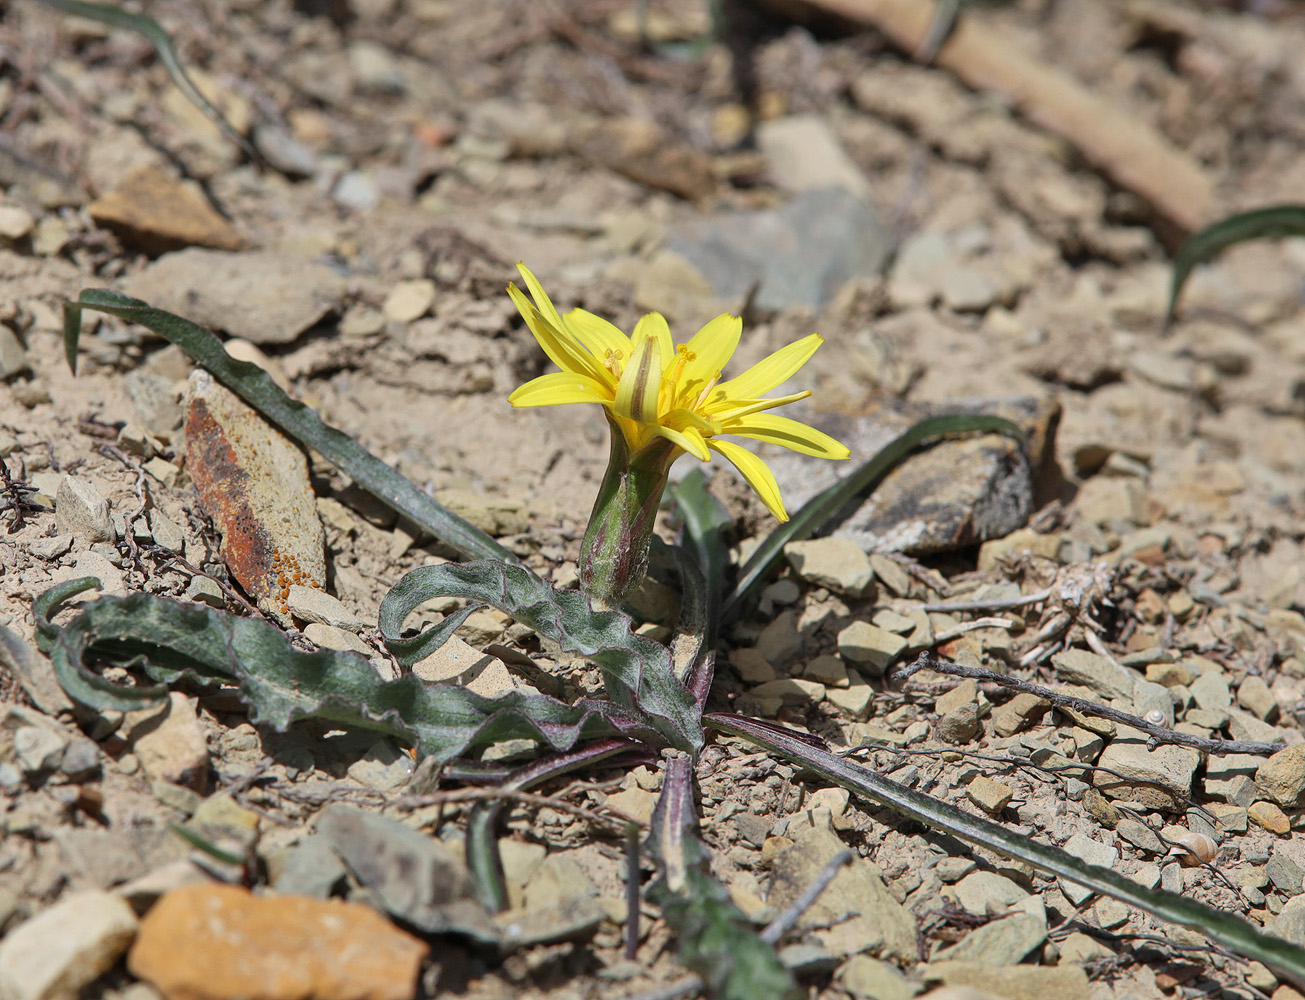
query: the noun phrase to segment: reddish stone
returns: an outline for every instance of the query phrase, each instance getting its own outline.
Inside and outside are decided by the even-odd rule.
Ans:
[[[325,581],[325,541],[308,475],[308,461],[301,450],[207,373],[200,370],[193,374],[188,388],[185,427],[188,471],[194,481],[201,508],[212,518],[222,533],[221,554],[233,574],[264,610],[288,626],[291,622],[286,601],[292,584],[323,588]]]

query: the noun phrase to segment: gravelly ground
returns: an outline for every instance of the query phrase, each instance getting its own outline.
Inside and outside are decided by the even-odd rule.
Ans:
[[[576,543],[607,452],[602,420],[578,407],[512,411],[504,397],[546,363],[501,290],[524,259],[561,304],[588,307],[627,328],[646,309],[665,311],[680,337],[747,296],[714,270],[704,231],[743,253],[763,237],[730,229],[741,212],[783,212],[803,190],[833,183],[840,226],[809,223],[779,275],[749,305],[740,366],[815,328],[828,340],[801,378],[817,390],[806,414],[841,428],[899,405],[1023,395],[1062,409],[1051,475],[1028,528],[983,547],[904,560],[876,554],[877,583],[854,593],[841,572],[791,571],[725,639],[714,701],[808,728],[899,780],[1023,831],[1304,940],[1298,803],[1305,763],[1260,774],[1263,758],[1172,758],[1163,771],[1192,801],[1039,771],[1017,763],[1051,754],[1126,770],[1146,753],[1115,729],[1011,700],[1004,690],[928,673],[895,683],[867,643],[909,658],[920,649],[1081,692],[1199,734],[1299,743],[1305,679],[1301,243],[1245,245],[1195,273],[1173,328],[1161,331],[1175,226],[1152,203],[1097,173],[1100,154],[1014,114],[1001,94],[968,91],[949,70],[910,62],[880,34],[733,7],[726,38],[692,57],[682,47],[708,25],[694,2],[649,4],[657,48],[639,45],[633,4],[603,0],[559,6],[363,0],[338,4],[150,4],[203,84],[279,168],[258,171],[180,98],[142,40],[17,2],[0,23],[0,458],[49,500],[0,537],[0,622],[31,638],[31,600],[53,581],[94,572],[109,590],[223,598],[203,577],[227,575],[185,469],[179,393],[190,366],[174,348],[110,319],[85,338],[75,380],[61,358],[59,302],[84,287],[120,287],[242,337],[292,391],[420,484],[496,505],[507,542],[559,582],[574,580]],[[865,808],[730,740],[707,755],[699,781],[718,872],[745,910],[764,918],[804,874],[797,857],[845,844],[866,861],[788,941],[815,995],[897,997],[940,981],[971,981],[1001,996],[1297,996],[1264,968],[1215,954],[1196,938]],[[401,789],[408,764],[372,739],[302,727],[283,737],[257,732],[229,698],[187,697],[152,742],[146,719],[41,714],[1,674],[0,927],[9,933],[74,891],[120,887],[186,854],[166,826],[230,795],[261,818],[260,850],[274,879],[327,800],[344,798],[375,809]],[[1292,199],[1300,189],[1305,25],[1291,8],[1066,2],[977,11],[1013,51],[1037,56],[1173,145],[1213,183],[1209,215]],[[593,891],[610,909],[594,930],[497,960],[458,937],[438,937],[420,988],[432,995],[630,996],[676,977],[664,928],[652,921],[633,965],[620,959],[620,844],[584,818],[545,807],[514,812],[505,846],[515,905],[539,911]],[[340,635],[380,656],[373,629],[378,601],[403,572],[439,553],[366,504],[320,462],[312,469],[327,546],[327,588],[351,616]],[[481,683],[574,694],[597,679],[554,663],[500,620],[487,615],[466,642],[498,654]],[[1090,579],[1100,648],[1124,665],[1131,693],[1113,688],[1106,658],[1028,657],[1078,580]],[[642,770],[549,789],[574,804],[646,815],[658,777]],[[51,512],[65,474],[89,481],[118,531],[99,541]],[[998,980],[970,979],[939,961],[1013,907],[1000,926],[1029,945],[978,943],[942,959],[1003,959]],[[715,470],[745,546],[771,522],[727,471]],[[1188,868],[1156,836],[1182,828],[1216,840],[1215,864]],[[64,761],[47,773],[19,749],[53,725]],[[463,806],[408,812],[455,847]],[[151,993],[121,963],[90,987],[92,995]],[[193,245],[223,248],[250,266],[228,281]],[[1086,618],[1050,638],[1087,651]],[[990,601],[992,609],[947,613],[920,605]],[[1048,599],[1012,609],[999,602],[1051,588]],[[266,311],[252,316],[231,303],[258,295]],[[793,496],[811,473],[786,465]],[[668,613],[655,590],[649,617]]]

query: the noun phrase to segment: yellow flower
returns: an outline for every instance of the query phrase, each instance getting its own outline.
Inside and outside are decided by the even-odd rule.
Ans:
[[[722,370],[738,346],[742,320],[724,313],[707,324],[685,344],[674,346],[666,319],[656,312],[643,316],[629,337],[609,322],[580,308],[561,316],[532,272],[522,264],[517,264],[533,302],[513,283],[507,289],[540,346],[561,371],[532,379],[508,396],[515,407],[542,406],[589,402],[602,404],[634,454],[660,437],[704,462],[714,450],[732,463],[778,520],[788,520],[775,477],[765,463],[739,444],[717,439],[721,434],[747,437],[822,458],[848,459],[850,450],[829,436],[796,420],[762,412],[812,395],[810,390],[774,398],[762,398],[801,369],[824,340],[814,333],[771,354],[738,377],[721,382]]]

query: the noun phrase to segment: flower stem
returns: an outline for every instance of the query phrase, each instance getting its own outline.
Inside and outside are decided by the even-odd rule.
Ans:
[[[623,432],[610,417],[612,442],[609,463],[594,506],[582,545],[579,568],[581,587],[596,605],[616,607],[641,583],[647,567],[649,550],[658,507],[666,484],[670,467],[680,450],[671,442],[660,438],[632,454]]]

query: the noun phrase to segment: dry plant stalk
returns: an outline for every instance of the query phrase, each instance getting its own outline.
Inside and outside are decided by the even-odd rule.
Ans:
[[[932,61],[952,72],[971,88],[1001,93],[1025,118],[1071,142],[1088,161],[1119,186],[1143,198],[1160,216],[1188,236],[1214,217],[1215,181],[1191,158],[1148,125],[1091,92],[1087,87],[1028,53],[974,17],[961,16]],[[766,5],[787,13],[796,6],[834,14],[880,31],[905,52],[915,52],[926,39],[937,16],[937,4],[923,0],[766,0]]]

